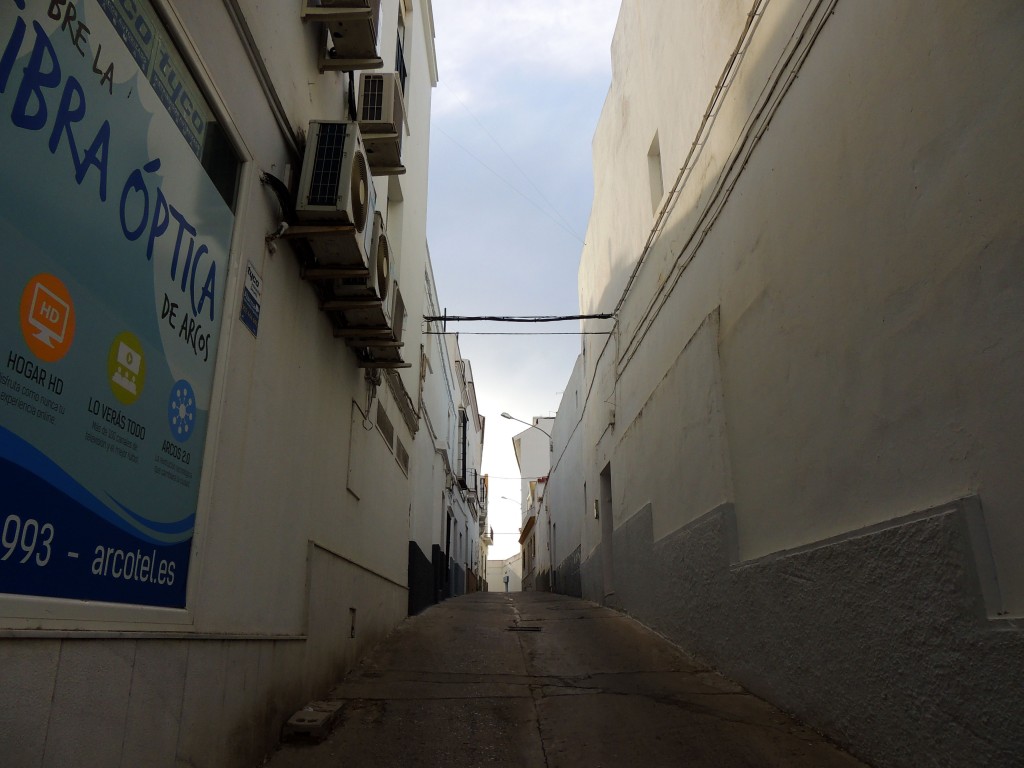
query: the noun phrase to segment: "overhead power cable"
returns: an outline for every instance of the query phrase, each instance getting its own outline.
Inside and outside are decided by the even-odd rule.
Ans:
[[[609,335],[612,331],[585,331],[563,332],[543,332],[539,331],[531,332],[482,332],[448,331],[425,331],[423,335],[441,335],[464,336],[538,336],[561,335],[570,335],[574,336],[585,335]]]
[[[470,322],[485,321],[519,323],[540,323],[592,319],[612,319],[615,315],[607,313],[590,314],[555,316],[460,316],[454,315],[424,316],[424,322]]]

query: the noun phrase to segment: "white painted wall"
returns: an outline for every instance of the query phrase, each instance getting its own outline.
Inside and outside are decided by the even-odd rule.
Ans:
[[[526,428],[512,437],[513,445],[520,471],[521,483],[521,499],[523,506],[523,524],[526,520],[527,504],[531,491],[531,482],[547,475],[550,469],[550,441],[545,432],[550,433],[554,421],[554,417],[534,417],[529,422],[535,426]]]
[[[470,361],[461,358],[456,334],[445,336],[453,362],[458,409],[466,413],[465,436],[466,447],[463,467],[459,455],[462,450],[462,441],[456,428],[455,465],[464,471],[459,474],[460,480],[464,475],[466,488],[457,483],[458,499],[462,513],[460,528],[465,538],[465,546],[459,554],[459,559],[466,571],[472,571],[479,578],[483,579],[486,559],[480,560],[480,518],[483,511],[479,489],[482,484],[480,479],[484,436],[484,421],[479,412]]]
[[[504,575],[509,575],[508,592],[517,592],[522,591],[522,556],[521,552],[501,560],[487,560],[487,566],[488,592],[505,592]]]
[[[524,589],[531,590],[543,586],[543,581],[538,583],[537,577],[550,571],[550,565],[545,547],[547,532],[540,529],[547,524],[543,504],[544,482],[550,469],[551,445],[549,436],[554,419],[550,417],[533,417],[529,423],[533,425],[516,434],[512,439],[521,479],[521,506],[520,549],[523,559],[523,571]]]
[[[592,516],[593,489],[586,484],[583,460],[583,426],[581,422],[586,393],[583,387],[584,360],[582,354],[577,360],[563,393],[556,417],[552,425],[553,461],[546,489],[546,506],[552,531],[549,554],[552,569],[557,569],[581,547],[585,519]],[[555,580],[555,591],[563,592],[563,587]]]
[[[1024,444],[1012,427],[1024,418],[1022,265],[1024,180],[1014,159],[1024,110],[1020,48],[1024,17],[1018,2],[887,3],[840,0],[836,3],[624,0],[612,48],[614,77],[594,139],[595,198],[578,279],[582,312],[619,312],[612,337],[584,336],[584,478],[593,499],[609,466],[614,528],[619,531],[650,505],[654,546],[723,504],[735,512],[740,562],[849,534],[969,495],[980,497],[1002,596],[987,605],[989,616],[1024,613],[1024,528],[1018,514]],[[586,516],[581,535],[584,560],[599,555],[603,521]],[[727,61],[739,42],[739,55],[704,129],[701,124]],[[651,146],[659,147],[664,193],[651,201]],[[551,485],[571,508],[573,495],[560,489],[557,468]],[[609,330],[610,321],[591,321],[586,330]],[[761,10],[745,34],[750,8]],[[619,562],[631,573],[643,565]]]
[[[376,402],[363,420],[368,391],[355,357],[331,329],[286,242],[267,248],[264,238],[282,219],[276,199],[258,180],[260,170],[294,182],[299,158],[289,155],[289,142],[315,118],[337,119],[343,114],[345,75],[315,70],[315,32],[299,20],[299,4],[237,0],[268,77],[262,85],[229,14],[231,3],[157,2],[206,92],[219,109],[243,159],[220,346],[191,567],[187,610],[177,611],[0,597],[0,669],[7,670],[0,700],[0,750],[7,764],[122,764],[223,766],[255,764],[273,744],[282,721],[309,699],[321,693],[406,614],[408,541],[414,536],[434,537],[443,473],[423,422],[407,426],[397,402],[408,397],[415,410],[420,377],[420,344],[432,346],[415,319],[425,313],[428,263],[425,235],[430,98],[436,79],[430,0],[411,2],[405,17],[409,83],[406,103],[409,131],[402,150],[407,173],[399,179],[375,179],[379,200],[389,196],[388,219],[394,266],[407,307],[404,355],[413,367],[396,374],[403,387],[384,382],[375,393],[416,464],[408,477],[374,424]],[[250,260],[264,279],[259,334],[255,339],[238,321],[242,271]],[[379,41],[387,68],[394,62],[398,1],[384,3]],[[428,510],[410,527],[412,498],[423,487]],[[277,125],[269,92],[279,99],[285,126]]]
[[[889,8],[883,38],[868,34],[876,7],[841,1],[807,64],[699,250],[692,250],[695,223],[714,191],[768,76],[801,19],[802,3],[773,2],[766,9],[708,136],[621,311],[615,343],[594,367],[603,341],[588,340],[588,380],[615,381],[616,442],[670,440],[659,448],[683,459],[670,473],[660,462],[630,461],[628,448],[614,473],[640,480],[616,512],[628,516],[650,498],[664,502],[680,496],[680,468],[692,467],[698,493],[685,504],[654,504],[656,535],[663,535],[724,500],[736,500],[742,556],[751,557],[820,539],[982,489],[1007,611],[1024,609],[1024,567],[1014,555],[1024,535],[1013,511],[1022,489],[1013,465],[1022,448],[1001,426],[1024,408],[1014,389],[1020,298],[1012,286],[1018,228],[1008,211],[1021,192],[1018,176],[1007,172],[1003,150],[1022,107],[1002,78],[991,81],[985,73],[1015,71],[1008,34],[997,34],[1000,11],[949,6],[923,20],[912,7]],[[655,220],[647,190],[647,152],[657,131],[667,187],[681,167],[721,68],[741,32],[746,3],[648,4],[625,2],[613,46],[615,76],[594,141],[596,188],[591,224],[579,271],[583,312],[612,310]],[[644,410],[683,350],[693,361],[675,425],[647,424]],[[675,28],[685,37],[668,52],[639,44],[656,28]],[[938,47],[948,52],[941,65],[916,66]],[[878,73],[907,71],[897,88]],[[717,447],[701,462],[701,443],[709,438]],[[721,322],[718,341],[707,322]]]
[[[474,489],[473,472],[479,476],[484,435],[484,423],[478,412],[471,365],[461,357],[457,337],[428,333],[422,335],[424,362],[418,407],[423,419],[425,439],[417,442],[416,488],[410,502],[411,529],[409,575],[411,592],[410,611],[419,612],[448,593],[461,594],[473,585],[468,572],[483,580],[486,556],[481,544],[480,519],[485,514],[482,497]],[[435,546],[463,570],[462,583],[444,587],[436,583]],[[424,314],[438,315],[438,302],[431,268],[428,263],[426,269]],[[461,409],[467,413],[466,488],[462,487],[461,445],[459,423]]]
[[[457,408],[458,387],[447,345],[442,336],[426,335],[422,338],[424,363],[420,388],[418,409],[422,419],[422,438],[415,441],[416,459],[413,466],[414,492],[411,499],[410,522],[410,543],[420,551],[410,551],[410,557],[422,556],[423,573],[417,574],[415,563],[410,563],[410,609],[415,612],[437,599],[433,571],[427,572],[427,566],[434,567],[434,545],[444,549],[446,542],[445,535],[455,467],[455,453],[451,427]],[[436,315],[437,298],[432,270],[428,262],[425,274],[426,311]],[[416,579],[426,582],[419,586],[423,594],[417,591]]]

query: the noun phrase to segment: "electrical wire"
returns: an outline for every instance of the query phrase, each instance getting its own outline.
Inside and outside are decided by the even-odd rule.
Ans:
[[[599,314],[586,314],[555,316],[548,315],[530,316],[464,316],[454,315],[424,316],[423,321],[428,322],[440,321],[445,322],[467,322],[486,321],[520,323],[539,323],[591,319],[613,319],[615,315],[607,313]]]
[[[609,335],[611,331],[548,332],[463,332],[454,331],[450,332],[440,331],[425,331],[422,335],[487,336],[536,336],[569,335],[577,336],[584,335]]]
[[[681,278],[684,271],[697,254],[742,175],[751,154],[763,135],[827,22],[834,12],[838,0],[809,0],[801,18],[803,24],[794,29],[787,47],[782,52],[769,80],[765,84],[745,123],[698,219],[675,259],[668,276],[659,285],[619,358],[620,371],[629,365],[658,315]],[[736,57],[741,56],[749,45],[753,19],[761,17],[770,0],[756,0],[748,18],[748,23],[719,83],[724,86],[728,71],[734,66]],[[624,291],[617,308],[625,301]],[[711,102],[718,97],[717,91]]]
[[[435,129],[443,135],[506,185],[562,229],[578,242],[585,245],[585,241],[571,229],[559,220],[551,216],[550,212],[530,197],[515,186],[442,129],[439,126]]]
[[[708,141],[704,133],[717,115],[715,109],[723,95],[738,58],[742,56],[749,43],[749,36],[770,0],[753,0],[753,5],[746,18],[743,31],[716,84],[696,136],[648,235],[647,240],[616,303],[612,317],[616,317],[626,301],[633,283],[646,262],[655,239],[662,230],[667,217],[673,209],[681,193],[682,186],[694,166],[690,164],[695,154]],[[592,369],[594,374],[588,383],[583,405],[579,417],[573,425],[563,451],[556,457],[551,467],[552,474],[556,471],[573,437],[581,424],[598,378],[597,373],[600,363],[612,339],[612,333],[608,338],[598,354]]]
[[[442,87],[458,101],[466,112],[480,128],[483,132],[505,156],[561,222],[567,230],[573,233],[577,240],[585,244],[583,238],[576,235],[571,225],[565,218],[546,197],[543,192],[534,182],[530,175],[525,172],[519,165],[514,158],[488,130],[457,93],[441,83]]]
[[[499,476],[487,474],[490,479],[505,480],[529,480],[527,481],[538,480],[543,476],[532,476],[528,477],[514,476]],[[545,418],[553,418],[551,417],[542,417]]]
[[[685,179],[693,167],[690,163],[696,152],[706,144],[705,128],[709,129],[717,114],[716,109],[724,97],[726,87],[738,59],[745,50],[749,36],[755,27],[755,21],[762,15],[769,0],[755,0],[754,4],[747,16],[743,30],[715,86],[695,137],[670,191],[658,214],[639,257],[621,293],[615,308],[616,313],[620,310],[651,249],[656,238],[663,228],[665,220],[677,201]]]

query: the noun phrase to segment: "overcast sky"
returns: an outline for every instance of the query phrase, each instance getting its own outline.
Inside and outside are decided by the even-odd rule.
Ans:
[[[456,315],[570,315],[578,312],[577,271],[592,200],[591,141],[610,81],[610,45],[620,0],[433,0],[439,77],[432,108],[428,238],[441,306]],[[472,332],[578,331],[578,323],[535,325],[449,324],[449,330],[459,330],[462,355],[472,363],[480,408],[487,421],[483,471],[491,475],[490,520],[496,535],[490,558],[504,558],[518,550],[519,506],[500,497],[519,498],[518,471],[510,438],[527,427],[499,417],[503,410],[528,422],[532,416],[553,415],[581,345],[577,335],[515,336],[468,335]]]

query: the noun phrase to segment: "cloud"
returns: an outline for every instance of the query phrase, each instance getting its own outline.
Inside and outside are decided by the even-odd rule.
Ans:
[[[519,80],[541,85],[545,77],[564,81],[596,79],[606,83],[610,77],[610,42],[621,0],[433,0],[439,75],[442,86],[435,95],[433,110],[437,116],[459,108],[458,101],[471,102],[478,113],[502,101],[502,89]]]

